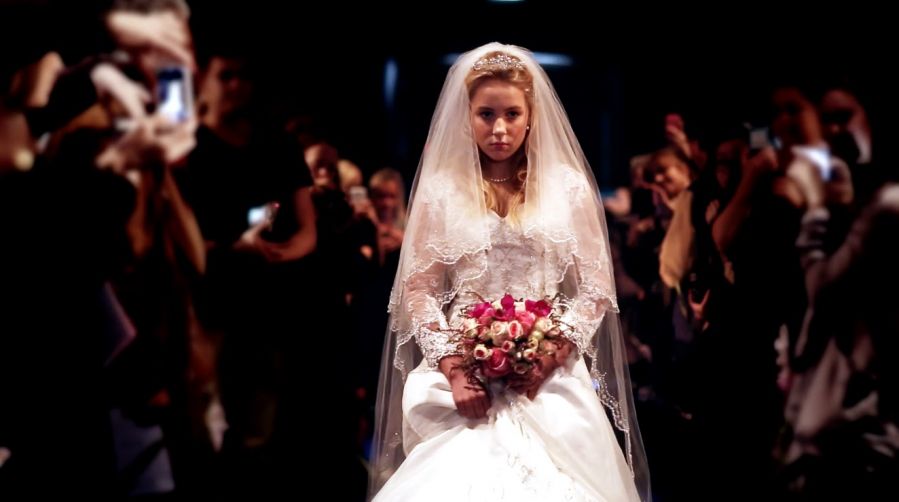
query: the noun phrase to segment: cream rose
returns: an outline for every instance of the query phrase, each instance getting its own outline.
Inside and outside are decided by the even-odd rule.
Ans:
[[[478,344],[474,349],[473,354],[476,359],[481,361],[486,360],[490,358],[492,354],[492,349],[487,348],[484,344]]]

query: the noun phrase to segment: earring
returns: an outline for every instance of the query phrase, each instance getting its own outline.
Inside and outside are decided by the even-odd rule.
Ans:
[[[530,129],[530,125],[527,125],[526,127],[526,131],[529,131]]]

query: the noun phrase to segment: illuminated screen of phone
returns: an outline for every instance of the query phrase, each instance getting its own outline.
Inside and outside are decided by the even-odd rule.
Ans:
[[[192,90],[189,71],[185,68],[179,67],[169,67],[161,69],[157,72],[157,95],[158,111],[165,116],[175,122],[183,122],[192,116]]]

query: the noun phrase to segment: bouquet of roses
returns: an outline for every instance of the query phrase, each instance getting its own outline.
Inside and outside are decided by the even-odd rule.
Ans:
[[[510,375],[525,375],[532,371],[539,358],[552,353],[551,345],[547,346],[546,341],[562,338],[568,327],[563,323],[557,307],[551,299],[531,300],[516,300],[507,293],[501,300],[491,302],[483,300],[462,310],[464,317],[460,335],[463,352],[462,367],[473,377],[483,382],[489,379],[500,379]]]

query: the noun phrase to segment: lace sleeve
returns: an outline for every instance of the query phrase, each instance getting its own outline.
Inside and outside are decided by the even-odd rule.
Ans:
[[[609,309],[617,311],[614,297],[608,288],[602,286],[596,281],[583,277],[577,277],[578,283],[578,291],[576,296],[565,302],[566,309],[562,317],[562,321],[573,329],[568,333],[568,338],[577,345],[579,353],[583,355],[593,356],[594,348],[593,337],[599,328],[605,316]]]
[[[606,314],[610,309],[617,312],[617,306],[612,275],[611,261],[605,229],[593,212],[582,209],[597,206],[594,192],[582,175],[568,171],[565,184],[570,206],[583,210],[574,210],[571,225],[579,230],[575,245],[567,250],[566,258],[560,260],[567,265],[560,290],[566,298],[563,302],[564,312],[561,320],[573,328],[567,335],[577,346],[580,354],[595,357],[595,350],[594,336],[601,325]]]
[[[410,275],[406,283],[406,307],[409,313],[413,335],[430,367],[435,369],[441,358],[451,355],[461,354],[461,350],[456,342],[450,341],[451,335],[446,317],[442,309],[442,301],[439,292],[444,290],[446,265],[438,262],[433,264],[426,270]]]

